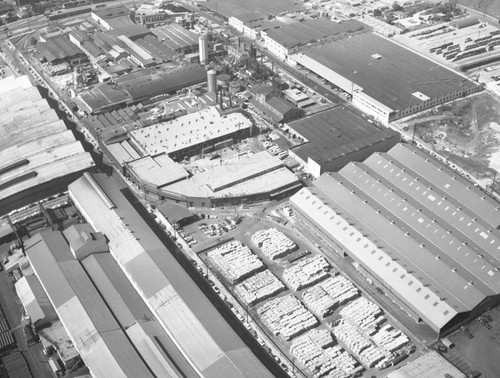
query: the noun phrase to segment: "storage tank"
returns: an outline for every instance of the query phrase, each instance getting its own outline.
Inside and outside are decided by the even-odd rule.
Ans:
[[[231,80],[231,76],[228,74],[221,74],[217,76],[217,84],[225,88],[227,88]]]
[[[208,44],[207,35],[204,34],[199,36],[199,53],[200,65],[204,65],[208,63]]]
[[[207,78],[208,92],[216,93],[217,89],[217,71],[216,71],[212,69],[207,72]]]

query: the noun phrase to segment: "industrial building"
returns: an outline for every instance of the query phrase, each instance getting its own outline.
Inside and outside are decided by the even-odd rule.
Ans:
[[[0,214],[4,214],[14,209],[50,194],[58,188],[72,181],[84,171],[92,168],[94,163],[90,155],[84,149],[64,123],[50,107],[37,88],[32,86],[27,76],[21,76],[17,78],[13,76],[0,80]]]
[[[154,34],[161,42],[169,47],[173,51],[191,52],[196,50],[198,45],[198,36],[194,33],[189,30],[184,28],[178,24],[174,23],[170,24],[152,28],[151,30]]]
[[[175,162],[166,154],[164,154],[154,157],[148,156],[131,161],[126,163],[126,174],[135,182],[139,185],[149,184],[158,189],[189,177],[188,172],[179,164]]]
[[[418,321],[423,321],[439,335],[449,333],[466,321],[500,302],[500,283],[499,277],[500,257],[500,207],[497,202],[456,173],[428,155],[408,144],[398,144],[386,153],[375,153],[362,163],[350,163],[337,173],[326,173],[316,180],[313,188],[304,188],[290,199],[297,214],[297,220],[332,247],[332,253],[347,254],[370,276]]]
[[[251,103],[257,112],[272,123],[278,123],[289,122],[300,117],[302,115],[302,111],[290,102],[281,96],[281,91],[272,85],[262,84],[253,89]]]
[[[57,320],[57,315],[37,277],[33,275],[28,275],[23,277],[14,284],[16,293],[20,300],[26,314],[30,316],[31,323],[36,327],[44,327]]]
[[[332,109],[315,114],[287,124],[289,132],[304,143],[289,149],[289,153],[303,166],[305,170],[316,178],[325,172],[337,171],[351,161],[362,161],[375,152],[386,152],[400,141],[400,134],[392,129],[381,127],[369,122],[359,115],[344,107],[338,106]]]
[[[91,18],[97,23],[107,30],[110,30],[134,25],[131,19],[135,18],[134,13],[130,9],[125,6],[121,5],[114,6],[94,7],[91,12]]]
[[[129,94],[131,98],[131,104],[151,99],[155,97],[174,93],[179,90],[190,86],[202,83],[206,81],[206,72],[204,68],[197,64],[190,64],[190,65],[176,68],[169,72],[165,73],[156,73],[146,70],[140,70],[127,74],[121,76],[115,80],[119,87]]]
[[[263,21],[269,20],[272,16],[276,16],[281,14],[301,11],[305,9],[304,5],[297,3],[292,3],[287,0],[268,1],[264,0],[256,0],[251,2],[242,0],[233,0],[222,2],[214,0],[209,0],[200,5],[200,6],[218,14],[227,19],[230,26],[234,27],[237,31],[251,38],[256,38],[258,34],[256,30]]]
[[[203,152],[211,152],[218,143],[233,143],[234,139],[240,139],[251,134],[252,122],[240,113],[221,115],[214,106],[209,108],[141,129],[130,132],[131,143],[146,155],[154,156],[165,153],[175,160],[182,160],[186,156],[190,156]]]
[[[88,113],[93,115],[108,112],[142,102],[148,102],[152,99],[171,94],[183,88],[205,82],[207,77],[206,72],[203,67],[197,64],[193,64],[186,66],[177,68],[167,73],[155,73],[149,69],[137,70],[133,72],[123,74],[115,79],[116,84],[115,86],[105,83],[100,84],[89,90],[80,93],[75,101],[81,109]]]
[[[163,199],[171,199],[190,207],[203,207],[231,205],[271,200],[289,195],[300,188],[301,184],[296,175],[289,171],[280,159],[264,151],[254,155],[243,157],[192,176],[186,180],[182,180],[164,187],[164,191],[155,193]]]
[[[80,60],[86,60],[86,55],[74,45],[67,36],[58,36],[49,39],[45,42],[39,42],[36,44],[36,48],[41,56],[43,61],[46,61],[53,65],[64,62],[71,63]]]
[[[368,29],[366,25],[356,20],[348,20],[340,23],[336,23],[326,18],[320,18],[318,19],[313,19],[273,28],[261,32],[266,49],[281,59],[285,59],[288,55],[299,51],[304,46],[308,44],[313,44],[325,39],[337,39],[358,32],[362,32]]]
[[[435,351],[430,351],[414,360],[397,370],[387,375],[387,378],[432,378],[443,377],[466,378],[466,375],[459,370],[449,362],[445,358]]]
[[[81,92],[75,100],[79,107],[88,114],[94,115],[111,111],[126,106],[131,100],[130,96],[125,92],[106,83],[101,83],[103,84],[96,85],[93,89]]]
[[[34,271],[49,298],[51,303],[83,360],[93,376],[100,377],[153,377],[153,375],[125,335],[125,331],[119,325],[80,264],[72,255],[68,244],[59,231],[50,231],[37,234],[27,241],[25,250]]]
[[[255,356],[217,310],[137,211],[112,177],[86,174],[69,186],[70,197],[95,230],[104,234],[109,242],[110,252],[129,281],[179,351],[199,375],[209,378],[230,377],[255,377],[264,378],[273,376]],[[96,364],[112,365],[101,355]],[[149,374],[133,373],[128,376],[145,377]],[[143,365],[140,361],[135,365],[137,369]],[[101,298],[98,294],[93,297]],[[126,345],[124,340],[122,347]]]
[[[336,40],[305,47],[301,52],[291,55],[290,59],[300,67],[306,68],[338,87],[352,96],[352,103],[360,109],[384,122],[388,122],[482,90],[482,86],[456,73],[382,37],[370,32],[365,32]]]

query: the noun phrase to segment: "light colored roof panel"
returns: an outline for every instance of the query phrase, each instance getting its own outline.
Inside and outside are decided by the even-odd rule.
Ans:
[[[346,185],[355,189],[356,195],[373,200],[372,207],[384,211],[387,215],[388,219],[394,221],[398,227],[406,230],[409,234],[408,236],[424,244],[426,248],[443,261],[449,267],[441,272],[443,282],[452,282],[451,275],[461,275],[469,282],[473,282],[479,290],[487,296],[500,292],[500,281],[495,273],[495,266],[480,257],[478,252],[463,243],[458,234],[451,231],[444,222],[434,219],[425,206],[419,207],[419,203],[410,198],[405,200],[408,191],[392,190],[392,183],[375,174],[363,163],[350,163],[338,173],[348,181]],[[416,191],[426,193],[428,189],[418,181],[412,179]],[[383,160],[378,161],[385,165],[391,164]],[[457,287],[456,292],[461,288]],[[466,295],[470,295],[469,290]]]
[[[204,376],[218,378],[222,375],[218,371],[209,370],[220,360],[227,358],[227,352],[243,349],[247,363],[253,368],[243,371],[237,362],[232,359],[231,372],[228,376],[235,377],[271,377],[271,375],[257,359],[222,317],[132,206],[113,179],[100,175],[91,176],[87,174],[69,186],[69,192],[80,210],[95,229],[104,233],[110,241],[110,250],[138,292],[179,348]],[[115,209],[106,208],[90,181],[95,181],[116,205]]]
[[[466,376],[443,357],[435,351],[432,350],[414,360],[397,370],[388,374],[386,378],[435,378],[442,377],[465,378]]]
[[[152,376],[128,341],[119,325],[113,317],[81,266],[72,256],[68,245],[59,231],[38,233],[28,241],[26,251],[35,272],[48,295],[68,333],[89,369],[95,376],[104,377],[148,377]]]
[[[453,234],[479,252],[472,253],[477,257],[485,252],[488,256],[480,256],[487,258],[494,267],[500,266],[500,231],[490,228],[483,219],[469,209],[467,203],[463,204],[451,196],[447,191],[436,188],[429,182],[398,161],[393,161],[388,154],[374,154],[364,163],[389,181],[393,187],[397,187],[407,195],[416,201],[444,225],[448,229],[453,229]],[[496,274],[492,271],[484,270],[482,271],[492,277]]]
[[[142,180],[149,182],[159,188],[188,177],[188,173],[186,171],[181,165],[176,163],[167,155],[164,154],[156,157],[147,156],[127,163],[128,167]]]
[[[176,118],[176,119],[147,127],[142,129],[132,131],[130,134],[136,143],[148,154],[152,156],[158,155],[162,153],[172,153],[210,140],[228,135],[238,131],[251,128],[251,121],[240,113],[234,113],[221,116],[214,106],[200,111]]]
[[[473,186],[473,184],[448,168],[416,148],[407,144],[399,144],[388,152],[390,156],[400,162],[431,183],[433,187],[437,188],[447,193],[449,197],[454,199],[479,217],[486,221],[490,227],[495,228],[500,226],[500,207],[498,203],[483,192]]]
[[[402,266],[403,262],[393,258],[388,253],[390,247],[386,247],[385,243],[374,243],[373,237],[365,236],[365,230],[359,225],[350,225],[351,221],[345,218],[344,209],[335,210],[316,195],[308,189],[304,188],[291,198],[293,205],[319,225],[357,260],[361,262],[367,269],[373,272],[393,290],[398,293],[405,302],[425,319],[434,330],[438,331],[450,321],[457,313],[469,310],[468,306],[450,297],[446,302],[440,300],[438,295],[433,291],[434,285],[428,286],[416,277],[426,273],[420,271],[409,272],[413,267],[406,268]],[[374,211],[368,215],[385,227],[387,222]],[[362,211],[367,212],[362,201],[357,201],[357,196],[352,196],[354,200],[351,205],[358,206]],[[407,244],[406,249],[415,248],[415,252],[420,253],[419,248]],[[389,226],[387,232],[396,232]],[[428,276],[425,281],[430,282]],[[377,248],[383,244],[383,248]],[[335,181],[330,183],[336,185]]]

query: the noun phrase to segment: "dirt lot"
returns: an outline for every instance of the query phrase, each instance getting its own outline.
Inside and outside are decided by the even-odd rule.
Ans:
[[[491,185],[492,181],[500,167],[500,127],[498,117],[500,113],[500,100],[495,96],[487,92],[479,94],[447,104],[438,107],[412,118],[396,122],[397,127],[407,132],[411,138],[413,134],[416,142],[422,141],[435,151],[461,167],[485,185]],[[500,192],[500,183],[496,183],[494,187],[495,191]]]

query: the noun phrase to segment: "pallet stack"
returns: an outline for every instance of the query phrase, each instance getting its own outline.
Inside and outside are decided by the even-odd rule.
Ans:
[[[338,345],[335,345],[335,341],[330,332],[323,329],[316,329],[310,331],[294,340],[291,345],[290,351],[298,361],[314,374],[315,378],[324,376],[333,377],[344,378],[352,376],[362,371],[362,367]]]
[[[287,295],[269,301],[263,304],[257,311],[259,316],[266,326],[276,335],[281,335],[285,340],[289,340],[318,325],[317,319],[302,305],[298,299],[291,295]]]
[[[252,242],[261,249],[265,256],[272,260],[276,260],[277,259],[285,256],[291,252],[297,249],[297,245],[290,239],[286,235],[274,228],[269,228],[271,229],[257,231],[251,238]]]
[[[283,273],[283,279],[289,288],[295,291],[308,287],[326,278],[331,267],[324,257],[317,255],[316,256],[303,260],[288,268]]]
[[[334,277],[330,277],[314,286],[304,291],[303,296],[304,302],[308,308],[318,316],[323,318],[329,315],[337,308],[351,301],[359,295],[359,291],[351,282],[341,275],[338,275]]]
[[[265,269],[264,265],[258,258],[249,248],[238,241],[230,241],[211,250],[207,253],[207,259],[210,264],[232,284],[236,283],[246,278],[250,277],[257,272]]]
[[[257,303],[276,295],[285,289],[285,287],[281,281],[271,272],[268,270],[258,273],[235,286],[235,292],[243,302],[251,306]]]
[[[411,346],[410,340],[404,333],[399,330],[394,330],[390,324],[380,325],[387,321],[379,307],[372,302],[363,297],[354,301],[345,307],[340,311],[341,319],[335,323],[332,329],[334,335],[346,345],[366,367],[381,369],[388,366],[401,352],[404,347]]]

